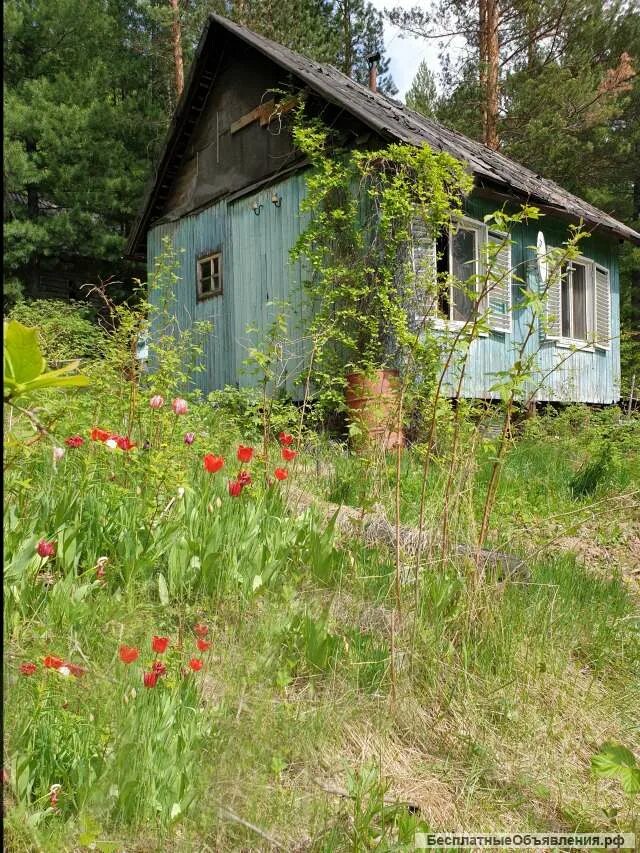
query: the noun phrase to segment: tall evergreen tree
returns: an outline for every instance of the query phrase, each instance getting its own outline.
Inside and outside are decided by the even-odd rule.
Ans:
[[[406,104],[412,109],[428,117],[435,117],[438,103],[438,99],[435,76],[428,66],[425,60],[421,60],[418,70],[406,95]]]

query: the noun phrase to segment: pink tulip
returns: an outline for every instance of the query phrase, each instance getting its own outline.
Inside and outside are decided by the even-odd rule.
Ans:
[[[172,402],[172,408],[175,414],[180,415],[188,413],[188,405],[187,401],[181,398],[175,398]]]
[[[164,404],[164,398],[159,395],[154,395],[149,402],[150,408],[155,409],[160,409]]]

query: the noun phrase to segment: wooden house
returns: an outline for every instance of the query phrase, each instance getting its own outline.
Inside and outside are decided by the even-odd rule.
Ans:
[[[195,379],[205,391],[254,381],[242,370],[249,342],[247,327],[268,328],[274,300],[291,302],[301,331],[305,325],[301,267],[290,263],[289,252],[305,224],[300,213],[308,164],[293,145],[284,110],[292,97],[303,91],[330,127],[337,128],[349,146],[371,146],[399,142],[446,151],[467,164],[474,177],[474,189],[465,202],[465,219],[447,236],[442,262],[451,273],[457,258],[472,262],[481,256],[483,242],[489,238],[482,217],[509,202],[536,205],[545,215],[538,223],[517,226],[511,234],[510,263],[525,271],[530,287],[538,287],[542,270],[535,249],[537,242],[559,247],[567,237],[569,225],[581,221],[591,234],[581,245],[582,255],[549,292],[550,324],[531,345],[539,348],[539,370],[546,378],[537,393],[536,400],[611,403],[619,398],[620,373],[618,244],[625,239],[640,244],[640,234],[549,181],[505,157],[357,83],[331,67],[315,62],[217,15],[212,15],[202,35],[186,86],[174,116],[157,170],[129,242],[128,253],[152,270],[167,237],[178,252],[177,318],[181,327],[200,320],[212,321],[213,329],[206,346],[206,369]],[[504,289],[502,310],[493,312],[490,332],[474,342],[462,392],[467,397],[491,398],[497,372],[508,368],[528,321],[527,310],[518,307],[518,285],[513,281]],[[464,319],[466,307],[452,292],[444,325],[452,326]]]

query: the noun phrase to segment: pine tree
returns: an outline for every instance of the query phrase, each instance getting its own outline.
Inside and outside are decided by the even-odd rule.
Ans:
[[[415,76],[406,96],[406,105],[425,116],[433,118],[436,115],[438,100],[435,76],[428,66],[426,60],[422,60]]]

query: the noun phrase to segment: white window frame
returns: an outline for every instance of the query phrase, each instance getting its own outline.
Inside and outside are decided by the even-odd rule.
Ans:
[[[565,271],[561,274],[559,308],[559,336],[556,341],[557,346],[563,348],[577,348],[582,351],[593,352],[595,343],[596,302],[595,261],[584,256],[579,256],[574,259],[567,261]],[[585,267],[586,297],[586,339],[577,338],[563,335],[563,320],[562,295],[563,277],[568,275],[571,286],[569,302],[571,316],[573,311],[573,292],[572,271],[573,263]],[[570,316],[570,328],[573,332],[573,317]]]
[[[487,241],[487,229],[485,224],[466,216],[459,216],[449,228],[447,250],[448,254],[447,258],[448,262],[449,275],[452,275],[451,271],[453,267],[453,257],[452,253],[453,245],[452,237],[460,230],[471,231],[475,236],[475,247],[474,270],[467,278],[472,275],[476,275],[476,294],[482,269],[482,257],[483,247]],[[449,318],[442,317],[438,312],[435,322],[435,328],[454,330],[462,328],[472,320],[456,320],[452,318],[453,304],[453,283],[449,284]],[[439,306],[435,307],[439,313]]]
[[[222,254],[221,250],[197,258],[196,267],[197,301],[200,301],[223,295],[223,277]],[[218,273],[217,278],[218,282],[218,286],[210,291],[203,292],[202,287],[202,265],[207,262],[213,263],[217,260],[218,266]],[[216,276],[208,276],[212,281],[212,285]]]

